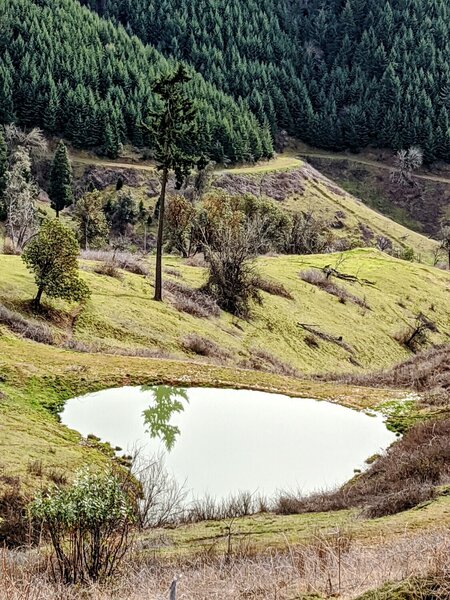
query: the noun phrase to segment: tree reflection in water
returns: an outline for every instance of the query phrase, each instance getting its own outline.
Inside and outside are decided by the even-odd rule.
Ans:
[[[170,424],[170,420],[174,414],[184,411],[184,403],[189,401],[186,389],[182,388],[161,385],[157,387],[143,386],[142,391],[151,391],[154,397],[153,404],[143,412],[144,421],[152,438],[158,438],[163,441],[168,451],[173,449],[177,437],[180,433],[179,428],[175,425]]]

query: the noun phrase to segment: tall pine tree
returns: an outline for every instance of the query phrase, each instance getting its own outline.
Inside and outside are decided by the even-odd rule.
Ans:
[[[3,201],[3,194],[5,189],[6,183],[5,175],[6,177],[8,154],[7,147],[2,130],[0,128],[0,221],[4,221],[6,218],[6,207]]]
[[[74,199],[73,194],[73,179],[72,170],[66,147],[62,139],[58,145],[52,164],[50,176],[50,185],[49,194],[52,208],[56,211],[57,218],[59,218],[59,214],[63,209],[72,204]]]
[[[173,170],[176,180],[176,188],[180,188],[193,167],[205,164],[205,159],[197,156],[196,151],[196,145],[199,135],[196,123],[196,110],[192,101],[187,96],[184,88],[191,78],[184,66],[179,65],[173,72],[157,81],[153,87],[153,91],[162,99],[162,108],[153,118],[149,127],[155,145],[158,169],[162,171],[162,184],[159,205],[155,287],[154,300],[162,301],[162,253],[164,226],[165,198],[169,174]]]

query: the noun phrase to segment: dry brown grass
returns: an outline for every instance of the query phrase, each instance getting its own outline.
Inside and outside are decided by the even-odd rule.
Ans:
[[[170,300],[173,306],[178,310],[200,318],[216,317],[220,315],[220,310],[216,302],[207,294],[203,290],[191,288],[183,283],[171,281],[164,281],[164,289],[170,293]]]
[[[271,295],[282,297],[288,299],[293,299],[292,295],[281,283],[259,277],[255,278],[255,285],[258,289],[267,293]]]
[[[366,542],[354,539],[351,530],[339,528],[328,533],[318,532],[307,543],[300,545],[287,545],[282,549],[257,553],[250,538],[239,537],[238,524],[231,524],[231,541],[228,552],[220,555],[214,546],[205,546],[204,551],[195,556],[180,556],[165,560],[140,553],[127,563],[121,576],[105,585],[94,585],[84,590],[77,587],[66,587],[52,583],[43,560],[34,551],[24,553],[3,551],[0,560],[0,599],[5,600],[117,600],[168,600],[170,583],[178,577],[178,598],[193,600],[237,600],[246,598],[288,600],[295,598],[323,598],[337,595],[344,600],[356,598],[368,590],[379,588],[388,582],[405,580],[412,577],[431,576],[443,586],[448,580],[448,554],[450,547],[450,531],[443,528],[431,531],[374,540]],[[426,597],[435,600],[433,596]]]
[[[84,260],[102,262],[114,265],[117,269],[121,269],[139,275],[147,276],[149,272],[147,265],[137,256],[129,252],[119,252],[96,250],[85,250],[80,252],[80,257]]]
[[[321,377],[330,380],[332,379],[350,384],[377,387],[409,388],[418,392],[431,394],[431,398],[438,404],[444,405],[446,399],[442,400],[442,394],[448,394],[450,389],[450,344],[433,347],[417,354],[388,370],[364,374],[352,374]]]
[[[103,275],[121,280],[123,278],[116,264],[113,262],[107,261],[109,262],[103,262],[98,266],[94,268],[94,272],[98,274]]]
[[[291,365],[279,359],[264,349],[250,349],[250,358],[241,361],[240,366],[244,368],[272,373],[290,377],[300,378],[302,376],[297,369]]]
[[[214,342],[197,334],[193,333],[184,337],[181,342],[182,346],[186,351],[191,352],[197,355],[202,356],[220,359],[226,359],[230,357],[230,353]]]
[[[0,303],[0,324],[4,325],[13,332],[27,339],[30,339],[37,342],[51,345],[54,344],[54,339],[50,329],[47,325],[38,322],[38,321],[23,317],[20,313],[8,309]]]

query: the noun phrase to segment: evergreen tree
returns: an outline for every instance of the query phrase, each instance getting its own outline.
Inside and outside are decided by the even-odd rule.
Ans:
[[[59,218],[59,213],[65,208],[73,203],[73,181],[72,170],[66,147],[62,140],[60,141],[54,156],[50,174],[50,185],[49,194],[52,208],[56,211],[56,217]]]
[[[184,88],[191,78],[184,66],[179,65],[173,72],[158,80],[153,87],[153,91],[162,99],[162,108],[155,114],[149,127],[156,149],[156,157],[158,169],[162,171],[162,182],[159,203],[155,288],[154,300],[162,301],[162,256],[164,229],[164,219],[166,191],[169,174],[172,170],[175,174],[177,190],[181,187],[184,180],[194,166],[200,165],[204,158],[200,158],[195,154],[198,131],[196,125],[196,110],[192,101],[187,96]]]
[[[0,128],[0,221],[4,221],[6,218],[6,207],[4,202],[3,195],[6,185],[6,176],[8,160],[8,152],[7,147],[2,130]]]

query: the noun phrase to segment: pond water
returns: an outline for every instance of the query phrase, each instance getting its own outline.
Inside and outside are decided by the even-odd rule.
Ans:
[[[320,489],[331,488],[350,479],[357,468],[363,468],[368,457],[387,448],[396,436],[386,428],[381,415],[370,415],[327,402],[245,390],[194,388],[185,389],[160,386],[155,388],[127,387],[106,390],[67,401],[61,417],[62,423],[86,436],[91,433],[129,452],[138,445],[149,456],[164,452],[167,468],[180,483],[184,482],[192,497],[200,498],[208,494],[219,499],[242,490],[270,496],[281,490],[310,492]]]

